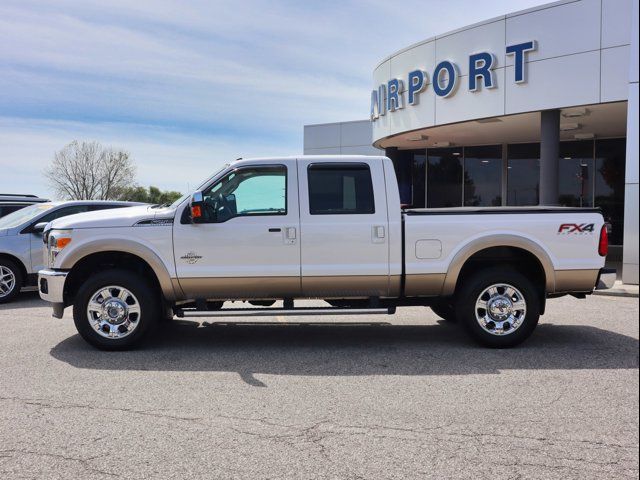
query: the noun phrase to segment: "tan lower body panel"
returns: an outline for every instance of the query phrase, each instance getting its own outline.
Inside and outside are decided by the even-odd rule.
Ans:
[[[302,277],[302,292],[304,297],[315,298],[346,298],[369,297],[373,296],[380,297],[385,297],[389,296],[390,284],[390,278],[386,275],[378,276],[336,276]]]
[[[570,292],[587,292],[592,291],[595,287],[599,272],[598,268],[594,270],[588,269],[590,270],[555,270],[555,293]]]
[[[177,282],[184,294],[184,299],[204,298],[211,299],[265,299],[290,297],[295,298],[358,298],[375,296],[386,297],[399,295],[400,287],[400,276],[338,276],[306,277],[302,278],[302,285],[299,277],[199,278],[189,278],[181,279]]]
[[[209,299],[269,299],[274,298],[297,297],[301,296],[300,277],[252,277],[232,278],[228,277],[218,278],[190,278],[180,279],[179,282],[186,299],[204,298]]]
[[[406,275],[405,284],[405,296],[409,297],[420,296],[436,296],[441,294],[446,275],[447,274],[433,273],[431,274],[416,274]]]

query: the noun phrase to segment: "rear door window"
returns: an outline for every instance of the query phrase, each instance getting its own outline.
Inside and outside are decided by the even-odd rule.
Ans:
[[[311,164],[308,168],[308,182],[310,214],[315,215],[350,214],[375,214],[375,209],[373,187],[369,165],[354,163],[325,164]]]

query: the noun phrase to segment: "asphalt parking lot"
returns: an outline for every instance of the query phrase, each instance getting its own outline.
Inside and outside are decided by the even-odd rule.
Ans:
[[[375,318],[392,324],[367,326],[287,324],[297,319],[272,318],[270,325],[206,325],[188,321],[170,322],[140,350],[107,354],[90,348],[76,333],[68,310],[63,320],[50,319],[50,309],[30,292],[15,303],[0,307],[0,478],[88,479],[93,478],[294,478],[298,479],[423,478],[638,478],[638,298],[593,297],[582,301],[571,298],[553,300],[532,339],[513,350],[488,350],[476,346],[455,326],[440,320],[426,308],[399,309],[399,315]],[[363,321],[363,317],[343,317],[343,321]]]

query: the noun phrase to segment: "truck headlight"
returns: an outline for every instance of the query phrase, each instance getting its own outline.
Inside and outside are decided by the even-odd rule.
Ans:
[[[60,252],[67,246],[71,243],[72,239],[72,230],[53,230],[49,232],[48,239],[48,254],[49,266],[52,266],[55,259]]]

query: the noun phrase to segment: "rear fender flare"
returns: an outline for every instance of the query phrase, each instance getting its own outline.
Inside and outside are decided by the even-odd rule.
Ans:
[[[536,257],[540,263],[544,271],[545,277],[545,291],[548,293],[555,291],[555,272],[552,260],[546,251],[537,243],[529,239],[515,235],[503,234],[499,234],[479,238],[474,240],[462,247],[454,257],[450,265],[445,278],[443,286],[442,295],[449,296],[454,294],[459,276],[462,269],[466,262],[475,254],[483,250],[494,247],[512,247],[524,250]]]

